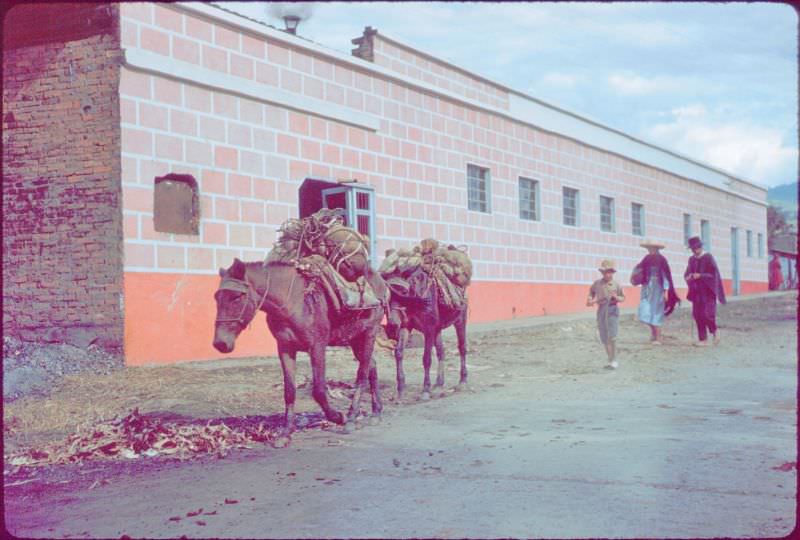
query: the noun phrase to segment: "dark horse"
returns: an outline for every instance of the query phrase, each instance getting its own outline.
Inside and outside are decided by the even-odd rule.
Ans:
[[[213,346],[222,353],[233,351],[235,339],[250,322],[258,310],[266,312],[267,324],[276,340],[284,378],[285,430],[282,435],[288,440],[295,427],[294,407],[296,390],[295,380],[296,354],[300,350],[309,354],[312,371],[312,394],[328,420],[340,424],[353,422],[358,413],[361,394],[370,382],[373,417],[380,419],[382,406],[379,394],[377,371],[373,356],[375,336],[385,312],[383,306],[335,313],[325,292],[296,270],[293,265],[276,262],[265,266],[262,262],[243,262],[236,258],[230,268],[220,271],[221,283],[215,294],[217,309]],[[329,404],[326,388],[325,353],[327,345],[350,345],[358,363],[355,391],[346,419]],[[378,298],[388,298],[387,286],[378,273],[368,268],[365,273]]]
[[[459,390],[467,384],[466,347],[466,330],[467,308],[466,302],[458,308],[451,308],[443,304],[440,299],[440,291],[431,278],[422,268],[418,268],[407,279],[409,286],[407,291],[402,287],[394,287],[390,280],[389,286],[391,291],[390,310],[385,331],[389,337],[396,340],[395,355],[397,371],[397,397],[401,400],[405,387],[405,377],[403,369],[403,359],[404,349],[411,331],[415,329],[424,335],[424,347],[423,358],[424,376],[422,400],[430,399],[430,377],[429,373],[432,361],[432,350],[435,346],[438,360],[436,386],[440,387],[444,385],[444,367],[445,353],[440,332],[453,324],[457,335],[461,364]]]

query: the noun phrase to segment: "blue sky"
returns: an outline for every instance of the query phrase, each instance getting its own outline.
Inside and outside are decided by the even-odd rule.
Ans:
[[[318,2],[293,5],[307,17],[298,27],[298,35],[347,54],[353,47],[350,41],[370,25],[386,36],[578,114],[769,187],[797,180],[797,16],[790,6],[772,3],[617,3],[363,2]],[[273,15],[287,5],[261,2],[222,2],[226,7],[281,28],[283,23]]]

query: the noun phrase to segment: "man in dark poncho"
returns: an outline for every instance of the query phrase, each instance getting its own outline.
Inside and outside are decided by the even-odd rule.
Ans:
[[[692,303],[692,311],[698,330],[698,341],[694,345],[701,346],[708,346],[707,335],[708,331],[712,334],[714,344],[718,344],[720,339],[719,333],[716,325],[716,301],[725,304],[726,300],[721,277],[716,263],[712,255],[703,251],[703,243],[699,237],[693,237],[688,240],[689,246],[693,253],[689,260],[684,276],[689,288],[688,298]]]

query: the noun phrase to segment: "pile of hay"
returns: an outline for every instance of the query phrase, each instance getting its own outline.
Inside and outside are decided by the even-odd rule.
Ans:
[[[472,275],[472,264],[465,247],[459,248],[453,245],[444,246],[434,239],[429,238],[423,240],[412,249],[388,250],[379,272],[387,281],[393,278],[405,279],[419,267],[431,276],[438,286],[446,305],[454,307],[462,304],[466,300],[465,289],[470,283]]]
[[[231,448],[251,448],[253,443],[268,443],[276,438],[276,431],[268,428],[262,423],[255,427],[229,427],[223,422],[215,424],[209,422],[204,425],[180,425],[148,417],[139,413],[137,408],[123,418],[97,424],[88,429],[69,436],[64,440],[12,454],[8,460],[12,466],[36,466],[80,462],[97,459],[137,458],[141,456],[173,456],[179,459],[186,459],[197,454],[213,453],[224,457]]]

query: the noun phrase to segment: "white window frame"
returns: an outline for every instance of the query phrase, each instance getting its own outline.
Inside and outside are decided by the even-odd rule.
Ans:
[[[636,202],[631,202],[631,231],[633,235],[641,237],[645,236],[646,229],[645,222],[645,212],[644,205]],[[640,231],[637,233],[634,227],[634,217],[636,214],[635,210],[638,208],[639,212],[638,214]]]
[[[601,231],[604,232],[612,233],[616,232],[615,213],[615,201],[613,197],[601,195],[599,197],[599,226]],[[608,213],[609,227],[608,229],[604,228],[603,220],[604,214],[603,210],[604,200],[608,202]]]
[[[684,242],[684,246],[688,246],[688,239],[692,237],[692,218],[691,214],[685,213],[683,215],[683,228]]]
[[[710,221],[705,219],[701,219],[700,236],[703,243],[703,249],[706,251],[711,251],[711,228]]]
[[[746,230],[746,249],[747,257],[753,258],[753,244],[752,240],[753,240],[752,230]]]
[[[466,178],[467,182],[468,210],[476,212],[491,214],[492,210],[491,199],[491,176],[489,168],[473,164],[467,164],[467,171]],[[485,172],[484,182],[485,209],[475,208],[473,206],[473,199],[470,197],[473,190],[470,186],[470,182],[474,177],[470,175],[472,169]],[[475,201],[475,204],[479,204],[481,201]]]
[[[537,180],[525,177],[519,177],[518,181],[519,203],[519,215],[520,219],[528,221],[541,221],[540,204],[540,182]],[[523,197],[522,195],[524,191],[531,194],[533,198],[533,207],[532,210],[529,203],[527,207],[523,207]],[[533,212],[533,217],[527,217],[523,215],[523,212]],[[523,184],[530,183],[530,189],[523,190]],[[530,198],[525,202],[530,203]]]
[[[562,225],[572,227],[580,227],[580,189],[574,188],[567,186],[562,186]],[[565,204],[567,199],[566,196],[566,191],[569,190],[575,194],[575,224],[570,224],[566,223],[566,211]]]

